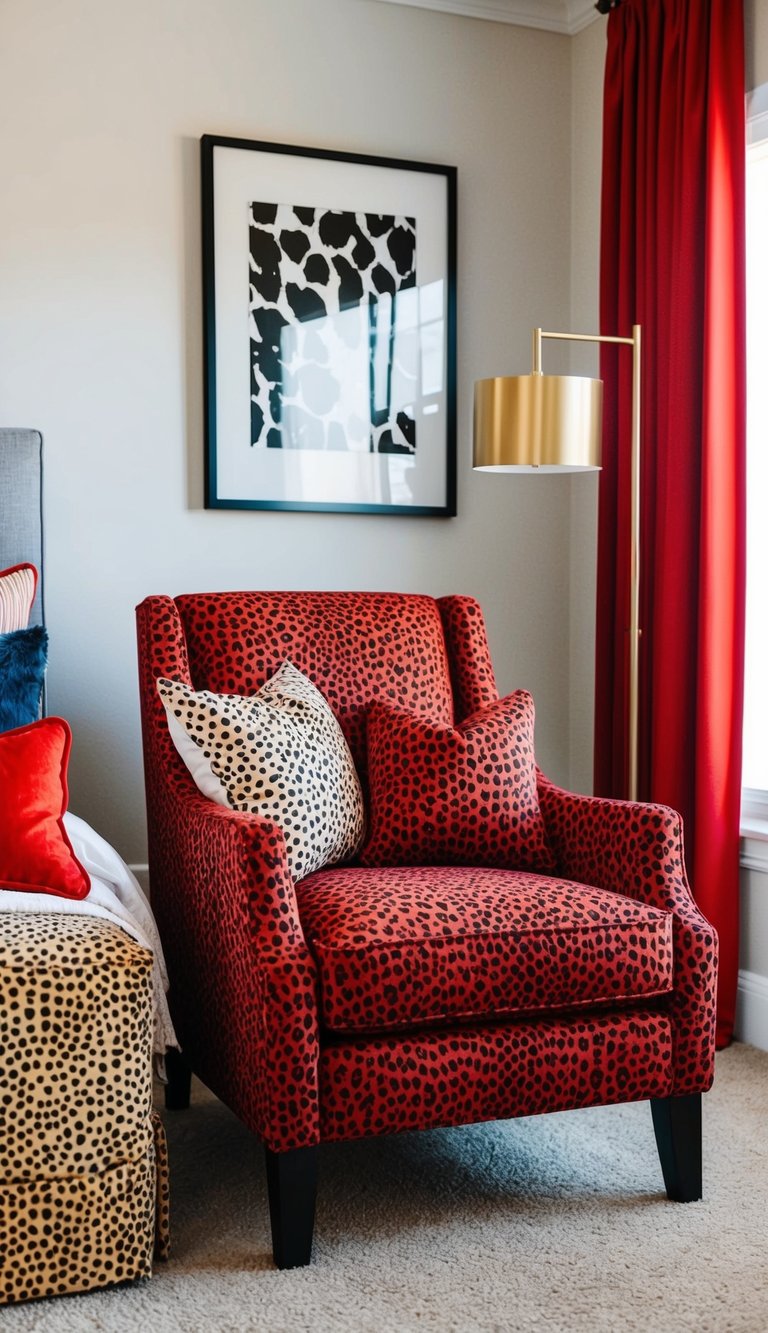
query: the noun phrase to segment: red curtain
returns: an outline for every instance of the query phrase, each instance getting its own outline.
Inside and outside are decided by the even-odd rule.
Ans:
[[[601,332],[629,336],[633,322],[643,325],[639,797],[669,804],[684,815],[687,867],[695,898],[720,935],[718,1042],[725,1045],[732,1034],[738,967],[738,890],[745,569],[745,357],[744,190],[745,145],[743,13],[741,0],[625,0],[609,14],[605,84],[601,237]],[[627,662],[631,353],[611,347],[604,349],[605,431],[600,494],[596,687],[595,790],[603,795],[626,793]]]

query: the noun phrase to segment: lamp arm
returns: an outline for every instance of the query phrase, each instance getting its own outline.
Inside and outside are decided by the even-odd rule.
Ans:
[[[533,374],[542,373],[542,355],[541,344],[543,339],[547,339],[596,343],[622,344],[636,346],[635,332],[639,333],[640,326],[636,324],[633,328],[633,337],[627,337],[546,331],[539,328],[533,329],[533,347],[532,368]],[[637,342],[639,354],[639,335]]]

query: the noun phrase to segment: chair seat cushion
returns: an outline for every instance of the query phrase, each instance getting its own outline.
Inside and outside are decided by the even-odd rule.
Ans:
[[[330,1032],[371,1032],[445,1022],[630,1002],[664,994],[672,990],[672,914],[608,891],[529,872],[447,866],[371,868],[358,866],[319,871],[296,884],[300,918],[319,969],[322,1023]]]

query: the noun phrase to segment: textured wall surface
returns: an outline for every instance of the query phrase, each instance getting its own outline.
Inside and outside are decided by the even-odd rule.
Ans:
[[[569,771],[568,617],[569,487],[558,478],[499,478],[471,472],[471,402],[475,377],[529,368],[529,327],[568,321],[570,252],[570,40],[548,33],[360,0],[135,0],[127,7],[112,0],[4,0],[0,17],[0,114],[9,131],[0,143],[2,282],[0,297],[0,398],[4,422],[36,426],[45,433],[51,708],[73,724],[72,805],[133,861],[144,860],[144,818],[132,608],[146,593],[243,587],[311,587],[473,592],[485,607],[501,687],[528,686],[535,692],[542,764],[564,781]],[[459,518],[442,520],[292,513],[204,511],[198,139],[207,132],[456,164],[459,172],[458,385]]]
[[[137,0],[127,7],[114,0],[5,0],[0,11],[0,113],[9,129],[0,142],[0,398],[3,423],[38,427],[45,433],[50,705],[73,724],[72,804],[135,862],[144,858],[144,818],[132,608],[146,593],[236,587],[333,587],[473,592],[485,605],[501,689],[529,686],[537,702],[537,743],[542,765],[557,778],[587,790],[590,782],[596,477],[493,477],[471,471],[472,383],[480,376],[528,370],[531,326],[588,328],[596,322],[600,110],[605,24],[597,21],[574,38],[369,0]],[[459,168],[458,385],[459,517],[453,520],[204,511],[198,139],[206,132],[451,163]],[[764,0],[747,0],[748,68],[753,83],[768,80],[768,25]],[[547,350],[547,367],[590,370],[590,363],[553,346]]]

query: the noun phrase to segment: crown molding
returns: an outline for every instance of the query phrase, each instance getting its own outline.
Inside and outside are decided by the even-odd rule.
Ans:
[[[573,36],[599,17],[594,7],[594,0],[377,0],[381,3],[405,5],[468,17],[545,30]]]

